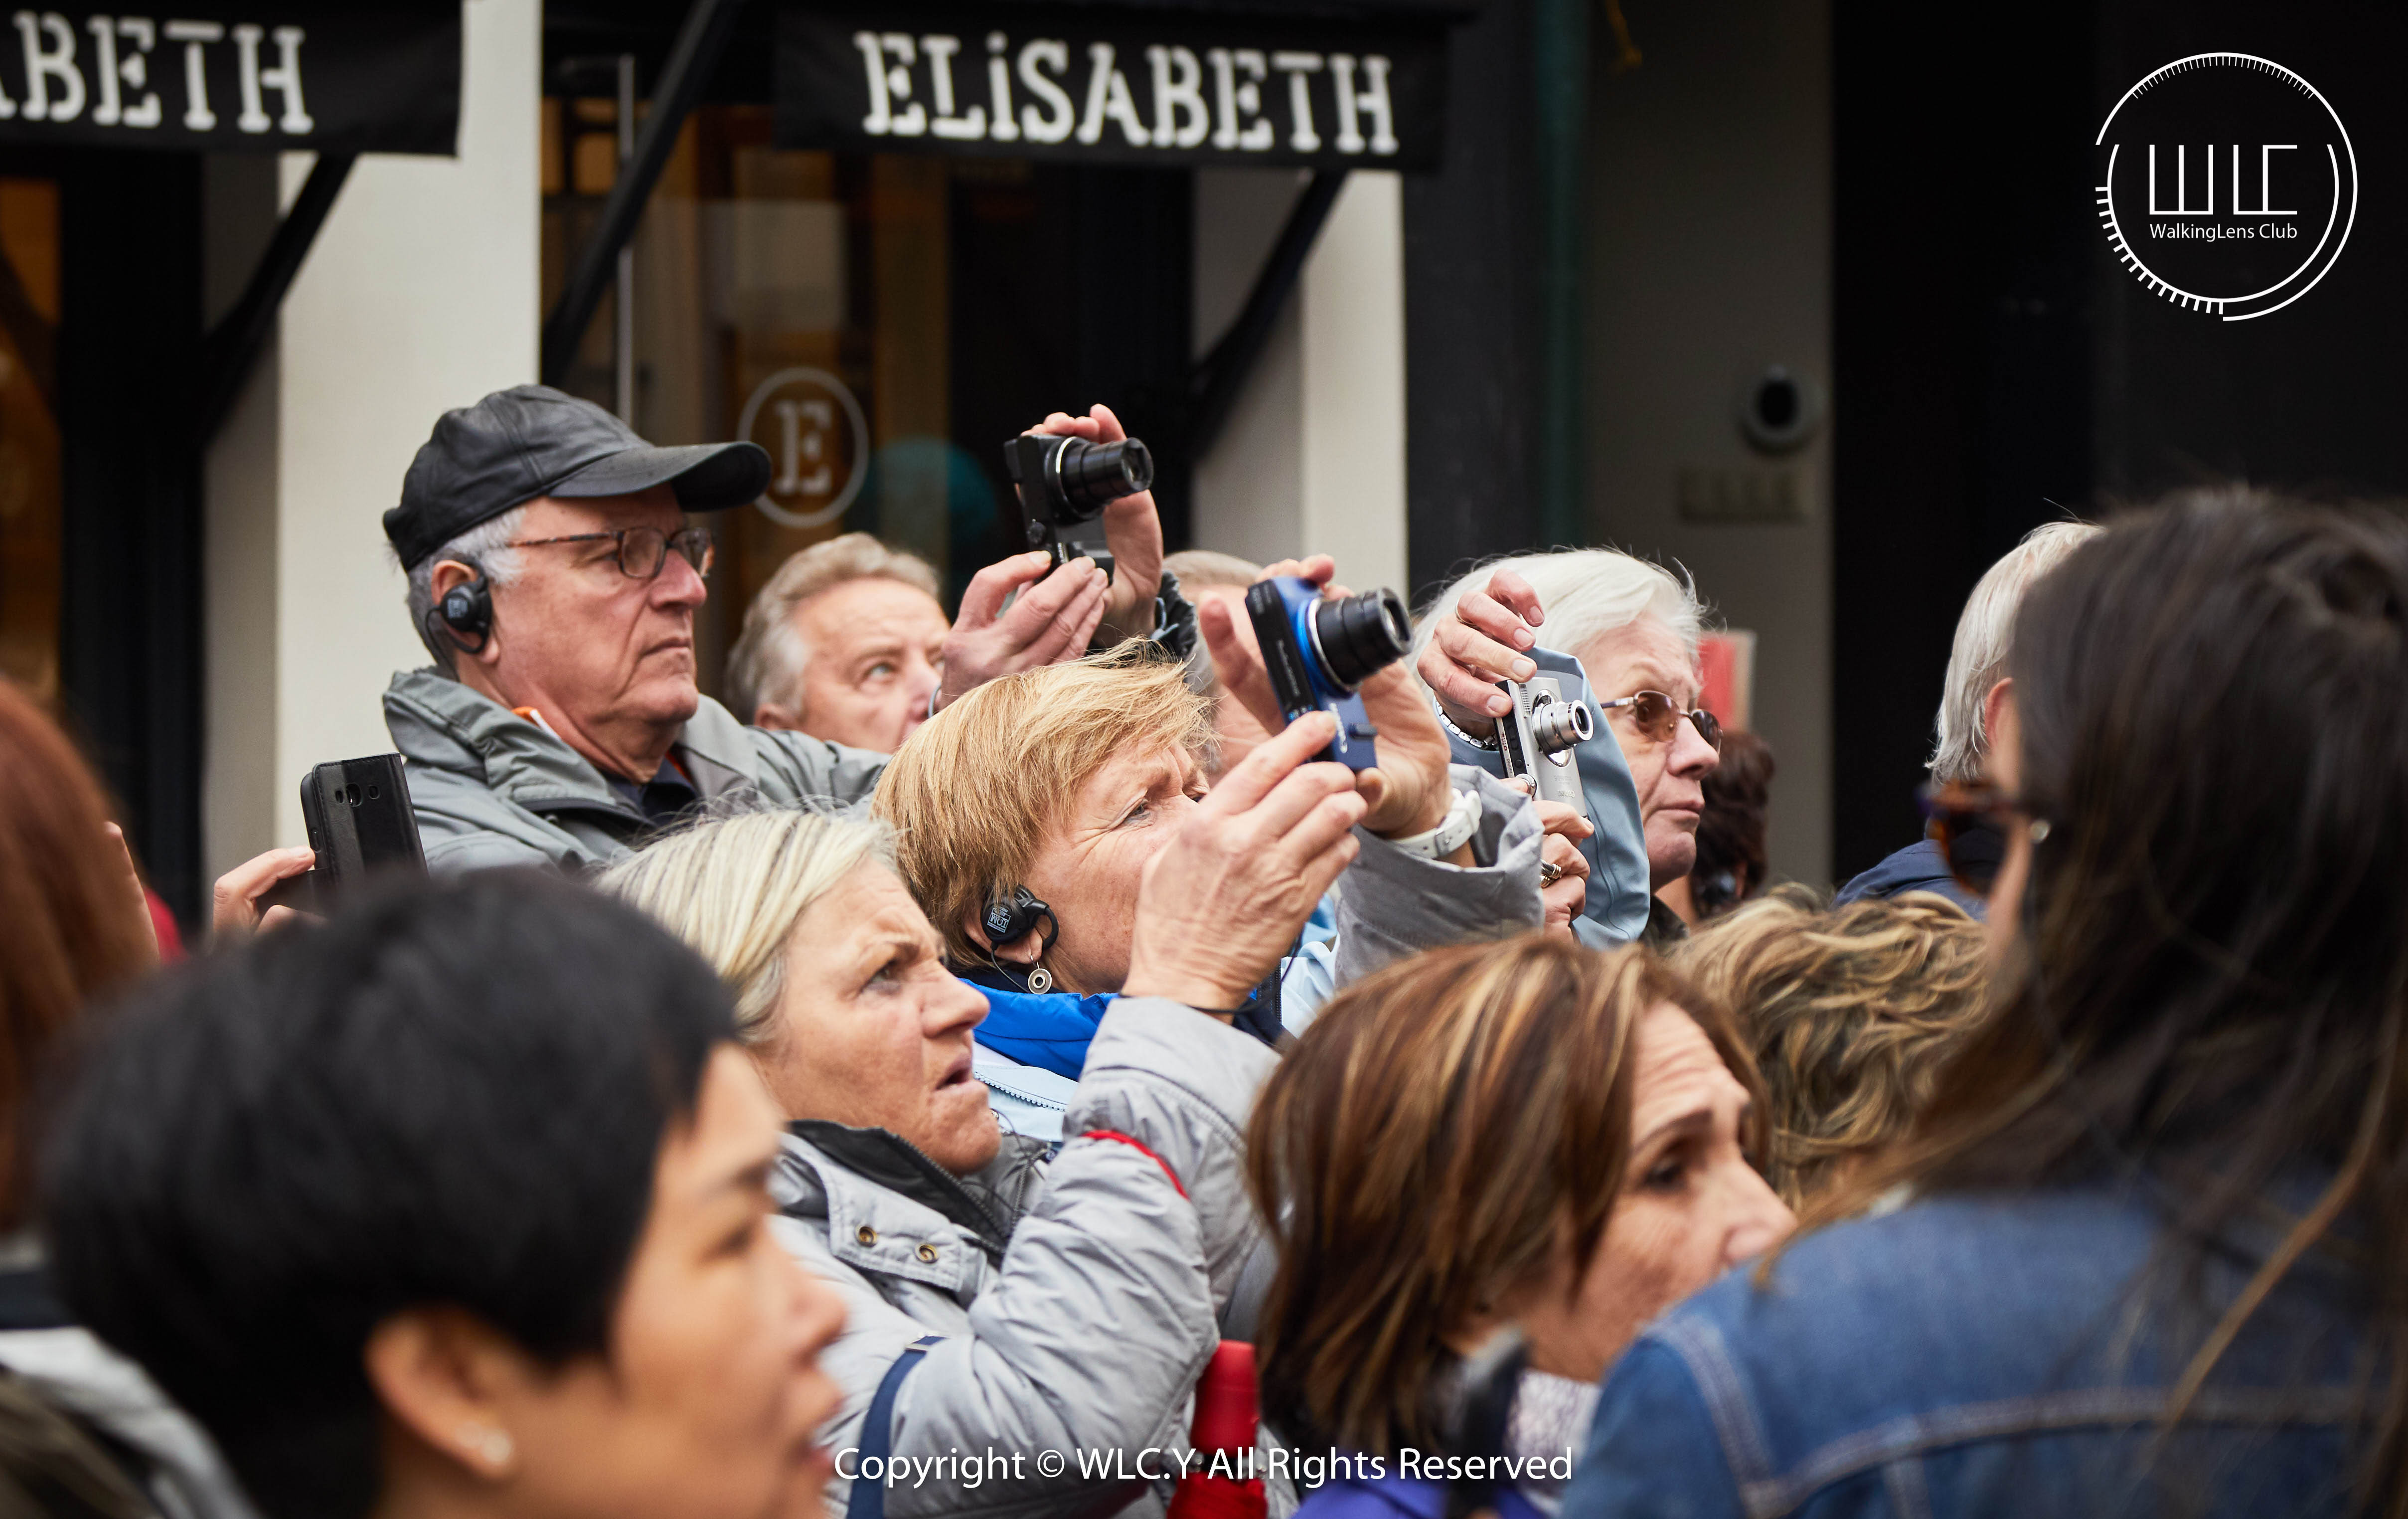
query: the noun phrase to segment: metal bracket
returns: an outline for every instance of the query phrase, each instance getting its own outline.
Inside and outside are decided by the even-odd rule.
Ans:
[[[1347,169],[1318,170],[1296,202],[1239,315],[1192,372],[1190,389],[1189,457],[1199,458],[1208,451],[1228,417],[1301,273],[1302,266],[1332,208],[1348,173]]]
[[[287,210],[252,276],[236,305],[203,339],[199,356],[194,424],[198,442],[205,448],[224,422],[273,330],[281,305],[358,158],[356,153],[322,153],[291,208]]]
[[[652,112],[642,122],[631,157],[623,164],[594,232],[579,253],[560,299],[543,325],[540,373],[544,383],[557,385],[565,375],[605,293],[616,277],[620,254],[634,236],[650,196],[673,150],[681,132],[735,29],[743,0],[695,0],[654,88]]]

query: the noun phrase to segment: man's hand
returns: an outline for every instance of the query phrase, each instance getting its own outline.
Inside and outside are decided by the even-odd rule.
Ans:
[[[1091,558],[1080,557],[1049,575],[1049,555],[1036,552],[1013,556],[979,571],[967,588],[953,627],[943,644],[941,683],[931,703],[932,713],[983,683],[1007,674],[1083,655],[1105,609],[1105,577]],[[1005,604],[1015,589],[1023,592],[1006,610]]]
[[[1266,741],[1223,777],[1182,824],[1178,834],[1145,867],[1140,887],[1129,969],[1123,995],[1165,996],[1205,1010],[1233,1010],[1275,969],[1322,896],[1360,848],[1350,832],[1366,811],[1348,767],[1310,759],[1336,737],[1335,719],[1314,712]]]
[[[216,881],[212,900],[212,937],[220,943],[240,939],[302,917],[288,907],[269,907],[263,917],[258,905],[259,898],[283,881],[308,871],[314,867],[315,853],[307,845],[274,849],[239,865]]]
[[[1443,822],[1453,798],[1447,777],[1451,752],[1426,695],[1401,660],[1373,674],[1359,690],[1373,728],[1380,766],[1360,775],[1357,785],[1369,808],[1362,825],[1380,838],[1399,838],[1429,831]],[[1239,638],[1228,608],[1210,601],[1198,609],[1199,624],[1224,688],[1268,730],[1277,731],[1284,721],[1259,654]],[[1326,596],[1341,597],[1350,593],[1329,582],[1334,567],[1326,555],[1269,566],[1264,578],[1291,574],[1322,586]]]
[[[1535,804],[1543,830],[1541,860],[1560,872],[1554,883],[1541,885],[1545,929],[1570,934],[1570,924],[1584,909],[1587,880],[1592,867],[1576,846],[1593,835],[1596,827],[1568,804],[1541,800]],[[1515,782],[1526,791],[1527,782]]]
[[[1102,515],[1107,545],[1116,562],[1115,578],[1107,598],[1102,628],[1115,640],[1153,634],[1164,554],[1163,536],[1153,493],[1140,492],[1108,504]],[[1097,403],[1084,418],[1056,411],[1030,432],[1036,434],[1074,436],[1097,444],[1119,441],[1128,436],[1111,408]]]
[[[1533,629],[1543,623],[1543,613],[1535,592],[1520,575],[1501,569],[1492,576],[1485,593],[1476,589],[1464,594],[1452,615],[1439,622],[1418,660],[1420,676],[1444,707],[1449,719],[1467,733],[1485,738],[1497,719],[1512,710],[1510,697],[1496,685],[1504,680],[1527,681],[1538,672],[1536,665],[1522,652],[1537,644]]]

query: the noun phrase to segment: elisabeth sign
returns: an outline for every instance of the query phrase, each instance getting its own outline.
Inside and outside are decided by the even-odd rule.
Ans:
[[[2112,108],[2096,140],[2104,182],[2096,187],[2100,214],[2112,249],[2145,288],[2182,308],[2230,322],[2278,311],[2311,292],[2340,256],[2354,225],[2358,196],[2357,161],[2347,133],[2330,102],[2303,78],[2276,63],[2240,52],[2197,54],[2167,64],[2138,81]]]
[[[1435,166],[1443,132],[1446,30],[1438,21],[1389,21],[1373,27],[1205,14],[1129,12],[1091,6],[1054,10],[1015,6],[935,12],[892,6],[847,10],[789,9],[779,19],[777,136],[781,147],[985,154],[1091,162],[1425,168]]]
[[[202,0],[199,10],[145,15],[76,7],[18,9],[0,27],[0,141],[216,151],[310,150],[450,155],[456,151],[462,36],[461,2],[303,0],[223,6]]]

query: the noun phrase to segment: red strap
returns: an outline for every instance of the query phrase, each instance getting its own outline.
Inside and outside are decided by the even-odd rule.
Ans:
[[[1099,1129],[1087,1131],[1081,1138],[1114,1141],[1130,1146],[1155,1161],[1183,1198],[1189,1196],[1175,1172],[1160,1155],[1136,1138],[1122,1132]]]

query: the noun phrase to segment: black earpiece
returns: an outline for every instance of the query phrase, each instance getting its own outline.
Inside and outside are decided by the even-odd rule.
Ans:
[[[480,652],[490,638],[494,618],[491,587],[480,568],[471,566],[475,578],[452,588],[443,595],[434,614],[448,631],[453,642],[471,654]]]
[[[999,896],[989,902],[981,923],[991,946],[998,947],[1018,940],[1043,923],[1044,928],[1041,943],[1047,949],[1059,935],[1058,921],[1048,904],[1036,896],[1024,886],[1015,886],[1009,896]]]

